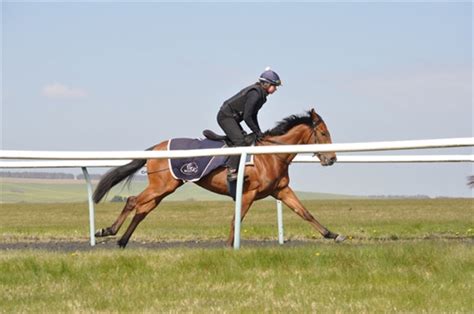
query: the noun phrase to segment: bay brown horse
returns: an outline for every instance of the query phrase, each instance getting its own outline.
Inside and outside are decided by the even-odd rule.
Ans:
[[[126,246],[132,234],[138,225],[166,196],[173,192],[184,183],[174,178],[170,172],[167,159],[151,159],[147,160],[135,160],[125,165],[112,169],[102,177],[94,193],[94,200],[97,204],[112,187],[127,178],[131,179],[132,175],[146,164],[149,183],[145,190],[138,195],[129,197],[124,208],[114,223],[109,227],[97,231],[96,237],[116,235],[128,215],[135,210],[135,214],[130,224],[118,243],[121,248]],[[245,167],[245,179],[242,198],[241,220],[243,220],[253,202],[271,195],[285,204],[302,218],[310,223],[324,238],[333,239],[339,242],[345,240],[344,236],[330,231],[311,215],[289,186],[289,179],[288,168],[296,154],[283,153],[279,154],[268,154],[254,155],[254,165]],[[256,145],[293,144],[312,144],[316,143],[325,144],[331,143],[331,137],[325,122],[312,108],[305,115],[297,116],[293,115],[283,120],[274,128],[266,132],[264,138]],[[219,194],[229,195],[225,168],[221,167],[215,170],[195,183],[206,189]],[[336,154],[333,152],[317,153],[321,165],[326,166],[332,165],[336,160]],[[231,228],[227,244],[232,247],[234,239],[234,217],[231,222]],[[168,140],[147,149],[150,150],[167,150]]]

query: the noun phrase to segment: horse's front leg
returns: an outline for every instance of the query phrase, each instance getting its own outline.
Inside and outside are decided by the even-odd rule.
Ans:
[[[305,220],[309,222],[324,238],[333,239],[337,242],[342,242],[347,238],[344,236],[330,231],[311,215],[311,214],[304,206],[297,197],[291,188],[287,186],[281,190],[274,194],[274,197],[280,200],[285,204],[297,214]]]
[[[242,222],[250,207],[254,201],[256,196],[257,191],[251,191],[243,194],[242,197],[241,218],[241,222]],[[235,212],[234,214],[231,222],[229,238],[226,243],[226,246],[231,247],[233,247],[234,241],[235,225]]]

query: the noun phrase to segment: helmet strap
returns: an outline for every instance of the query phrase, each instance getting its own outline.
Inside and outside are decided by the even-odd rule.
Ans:
[[[261,86],[265,89],[268,89],[271,85],[271,83],[263,81],[260,81]]]

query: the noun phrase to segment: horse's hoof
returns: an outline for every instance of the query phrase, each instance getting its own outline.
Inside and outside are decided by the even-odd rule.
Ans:
[[[337,243],[340,243],[345,241],[346,240],[346,236],[340,234],[333,240]]]
[[[100,229],[96,231],[95,236],[96,237],[104,237],[105,235],[105,229]]]
[[[323,234],[323,237],[326,239],[337,239],[335,238],[339,235],[337,234],[329,231],[325,234]]]
[[[120,248],[124,249],[126,247],[127,243],[124,241],[119,240],[117,243]]]
[[[108,228],[105,228],[98,230],[95,234],[96,237],[104,237],[114,235],[116,234],[113,232],[111,227],[106,227]]]

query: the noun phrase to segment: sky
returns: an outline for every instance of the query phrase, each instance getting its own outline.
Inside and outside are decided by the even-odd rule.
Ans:
[[[260,126],[265,131],[287,116],[314,108],[328,124],[334,143],[341,143],[469,137],[473,137],[472,72],[472,2],[383,2],[248,3],[68,2],[16,2],[2,1],[2,61],[1,148],[11,150],[53,150],[78,151],[141,150],[172,137],[201,137],[202,130],[207,128],[220,131],[215,117],[222,103],[242,88],[254,82],[268,65],[279,73],[284,83],[259,111]],[[442,164],[337,164],[331,167],[322,167],[318,164],[293,164],[290,169],[291,186],[296,190],[357,195],[415,195],[472,197],[472,191],[466,186],[466,177],[474,173],[470,163]],[[388,154],[470,154],[472,148],[459,149],[388,152]]]

